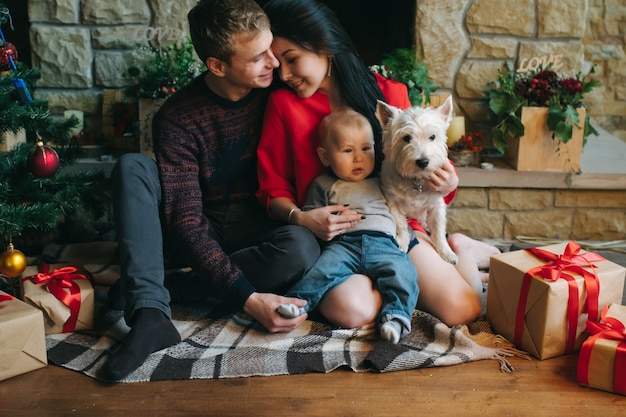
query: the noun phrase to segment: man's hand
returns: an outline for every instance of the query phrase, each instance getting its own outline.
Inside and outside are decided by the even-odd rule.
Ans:
[[[244,311],[253,317],[271,333],[289,332],[297,328],[301,323],[305,321],[308,316],[306,313],[291,319],[286,318],[280,315],[277,311],[278,307],[284,303],[288,303],[303,307],[307,304],[305,300],[294,298],[285,297],[270,293],[263,293],[255,292],[249,297],[244,306]]]

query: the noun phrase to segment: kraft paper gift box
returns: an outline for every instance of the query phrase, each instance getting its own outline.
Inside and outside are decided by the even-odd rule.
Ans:
[[[581,385],[619,394],[626,395],[626,306],[613,304],[602,312],[602,318],[600,322],[587,322],[587,332],[591,335],[582,345],[579,354],[577,368],[577,380]]]
[[[72,332],[78,330],[87,330],[93,328],[94,304],[94,295],[93,280],[90,273],[83,269],[74,266],[52,265],[43,264],[38,267],[28,267],[25,271],[21,283],[22,297],[25,302],[41,310],[44,315],[45,333],[48,334]]]
[[[560,244],[505,253],[491,257],[486,312],[487,317],[494,330],[523,350],[541,360],[569,353],[578,349],[586,337],[584,333],[586,320],[598,320],[602,306],[621,302],[626,269],[592,252],[583,251],[574,241]]]
[[[41,311],[32,307],[12,296],[0,291],[0,348],[0,381],[47,366],[46,344],[45,340],[43,316]]]

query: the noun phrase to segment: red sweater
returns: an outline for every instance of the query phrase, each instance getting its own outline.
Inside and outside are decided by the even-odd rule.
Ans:
[[[318,92],[306,99],[301,99],[291,89],[283,88],[271,93],[266,109],[262,133],[258,149],[258,176],[260,188],[256,195],[268,210],[271,198],[286,197],[293,201],[300,207],[304,205],[310,183],[326,169],[317,156],[319,126],[323,118],[331,112],[328,96]],[[375,73],[380,88],[389,104],[402,109],[410,108],[407,89],[404,84],[386,79]],[[417,221],[413,220],[409,223],[416,230],[424,231]],[[450,202],[456,193],[456,189],[445,197],[446,203]]]
[[[305,99],[301,99],[291,89],[283,88],[271,93],[266,109],[262,133],[258,149],[258,176],[260,188],[256,195],[264,205],[269,208],[270,199],[280,197],[287,197],[301,207],[305,202],[308,189],[313,180],[325,170],[317,155],[319,125],[324,117],[331,112],[328,96],[318,92]],[[379,85],[389,104],[404,109],[410,107],[407,89],[404,84],[386,79],[375,73]]]

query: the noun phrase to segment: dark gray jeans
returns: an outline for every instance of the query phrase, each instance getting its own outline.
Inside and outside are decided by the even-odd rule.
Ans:
[[[114,197],[114,214],[120,254],[121,285],[125,300],[125,315],[127,323],[138,308],[158,308],[170,317],[170,291],[165,285],[165,267],[164,244],[160,212],[161,190],[156,163],[152,159],[140,154],[125,154],[118,160],[113,171]],[[206,212],[211,225],[210,233],[220,244],[231,259],[244,273],[249,281],[258,291],[282,293],[301,278],[304,273],[319,258],[320,248],[313,234],[303,227],[285,225],[270,219],[258,205],[239,204],[212,208]],[[210,297],[212,292],[207,278],[191,274],[179,285],[178,295],[190,294],[190,301],[196,301]]]

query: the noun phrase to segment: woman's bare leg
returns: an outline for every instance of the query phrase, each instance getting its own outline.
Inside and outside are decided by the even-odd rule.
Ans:
[[[382,305],[382,297],[378,290],[375,289],[372,281],[368,276],[357,274],[350,277],[348,280],[327,293],[318,305],[318,309],[323,316],[332,323],[343,328],[357,328],[372,323],[376,320]]]
[[[453,265],[443,260],[432,246],[428,237],[422,233],[415,232],[420,243],[412,248],[409,255],[417,270],[418,276],[418,285],[420,289],[417,308],[429,312],[450,326],[469,323],[476,319],[482,310],[480,299],[482,286],[479,293],[477,286],[480,282],[477,263],[475,261],[472,269],[470,255],[463,250],[459,254],[459,263],[463,271],[467,270],[468,275],[467,279],[461,275],[460,271]]]
[[[499,253],[498,248],[457,233],[453,234],[449,237],[450,245],[460,258],[456,266],[444,261],[431,245],[428,237],[420,233],[416,233],[420,242],[408,254],[416,266],[420,291],[417,307],[434,315],[450,326],[472,322],[482,311],[480,296],[482,292],[482,274],[478,269],[488,268],[490,256]],[[353,328],[360,327],[375,321],[382,305],[382,297],[375,288],[371,279],[364,275],[356,274],[342,284],[330,291],[319,303],[318,308],[322,315],[332,323],[344,328]]]
[[[480,293],[482,290],[482,283],[488,281],[488,274],[479,270],[489,268],[490,257],[499,254],[500,250],[496,247],[487,243],[476,240],[460,233],[455,233],[449,236],[448,241],[454,252],[460,257],[456,267],[462,277]]]

